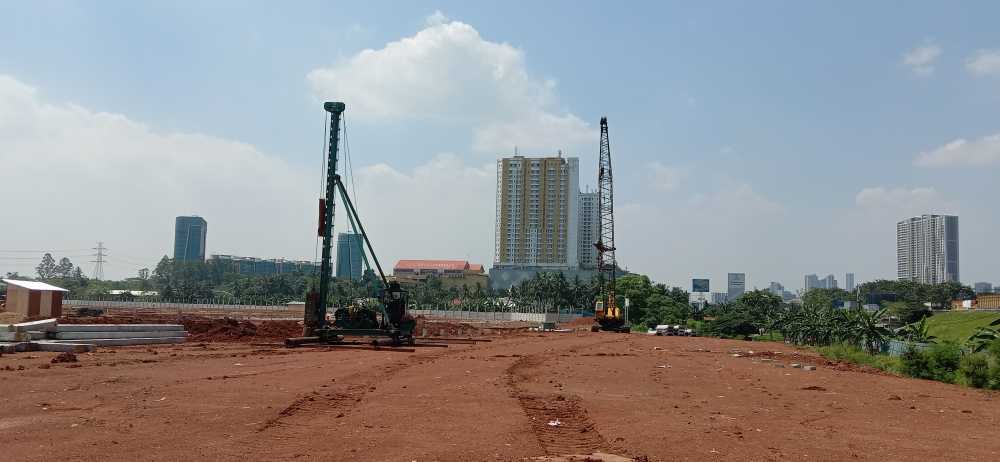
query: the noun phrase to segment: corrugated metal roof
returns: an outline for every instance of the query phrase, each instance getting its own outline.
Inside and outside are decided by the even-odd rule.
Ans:
[[[27,281],[7,279],[3,279],[3,282],[9,285],[25,288],[31,290],[54,291],[68,292],[68,290],[42,282],[36,281]]]

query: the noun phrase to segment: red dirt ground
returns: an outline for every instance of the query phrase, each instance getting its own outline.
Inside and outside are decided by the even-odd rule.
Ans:
[[[1000,420],[999,395],[945,384],[843,369],[779,344],[761,344],[717,339],[577,332],[569,333],[530,333],[496,338],[490,343],[419,349],[415,353],[312,347],[293,349],[237,342],[104,349],[77,356],[78,363],[50,363],[56,353],[21,353],[0,357],[0,444],[3,461],[205,460],[220,461],[402,461],[557,460],[556,455],[602,452],[642,460],[797,460],[820,461],[867,460],[1000,460],[1000,440],[994,436]],[[792,362],[818,365],[814,372],[790,367]]]

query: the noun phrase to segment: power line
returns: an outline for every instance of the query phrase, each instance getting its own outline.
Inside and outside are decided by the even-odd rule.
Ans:
[[[93,273],[93,279],[98,280],[103,280],[103,266],[105,262],[104,257],[106,256],[105,251],[109,250],[103,246],[103,242],[99,241],[97,247],[93,248],[97,253],[93,255],[97,259],[90,262],[95,263],[95,267]]]
[[[11,249],[9,250],[0,250],[0,253],[45,253],[68,252],[75,252],[91,250],[92,249],[70,249],[52,250],[48,249],[42,250],[31,250]]]

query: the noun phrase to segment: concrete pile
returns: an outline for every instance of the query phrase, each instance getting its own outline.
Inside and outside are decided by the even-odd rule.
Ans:
[[[0,353],[10,353],[22,351],[34,351],[81,352],[92,351],[97,346],[116,346],[183,343],[188,334],[180,324],[67,324],[59,325],[55,319],[44,320],[8,325],[0,325]]]

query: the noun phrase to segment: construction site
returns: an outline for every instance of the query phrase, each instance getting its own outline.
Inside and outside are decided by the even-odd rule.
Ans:
[[[350,350],[325,344],[286,348],[283,339],[302,333],[300,324],[292,321],[239,322],[216,319],[109,315],[102,322],[180,322],[190,334],[184,344],[100,348],[88,353],[25,352],[0,356],[0,443],[6,460],[31,461],[66,460],[231,460],[254,461],[299,460],[419,461],[522,460],[899,460],[923,458],[948,446],[947,460],[996,460],[1000,447],[994,435],[1000,410],[995,394],[929,381],[900,378],[780,346],[696,337],[667,337],[589,332],[589,318],[568,326],[573,332],[535,332],[522,325],[469,324],[418,319],[418,328],[453,337],[473,337],[491,341],[432,348]]]
[[[598,175],[600,226],[596,243],[599,288],[591,316],[565,321],[455,320],[412,313],[406,287],[386,275],[338,169],[343,103],[327,102],[326,184],[319,203],[317,234],[323,252],[319,277],[300,311],[255,313],[193,312],[115,308],[62,311],[60,295],[33,295],[62,289],[17,281],[26,291],[15,302],[24,306],[30,320],[0,325],[0,443],[4,460],[33,461],[177,460],[456,461],[891,460],[931,457],[958,460],[999,460],[1000,444],[994,436],[1000,414],[996,393],[929,381],[902,378],[864,366],[826,359],[812,351],[777,342],[752,342],[688,336],[658,336],[633,332],[626,303],[616,292],[613,180],[607,118],[601,118]],[[378,283],[371,297],[341,307],[330,303],[332,238],[335,213],[345,213],[352,231],[363,237],[365,264]]]

